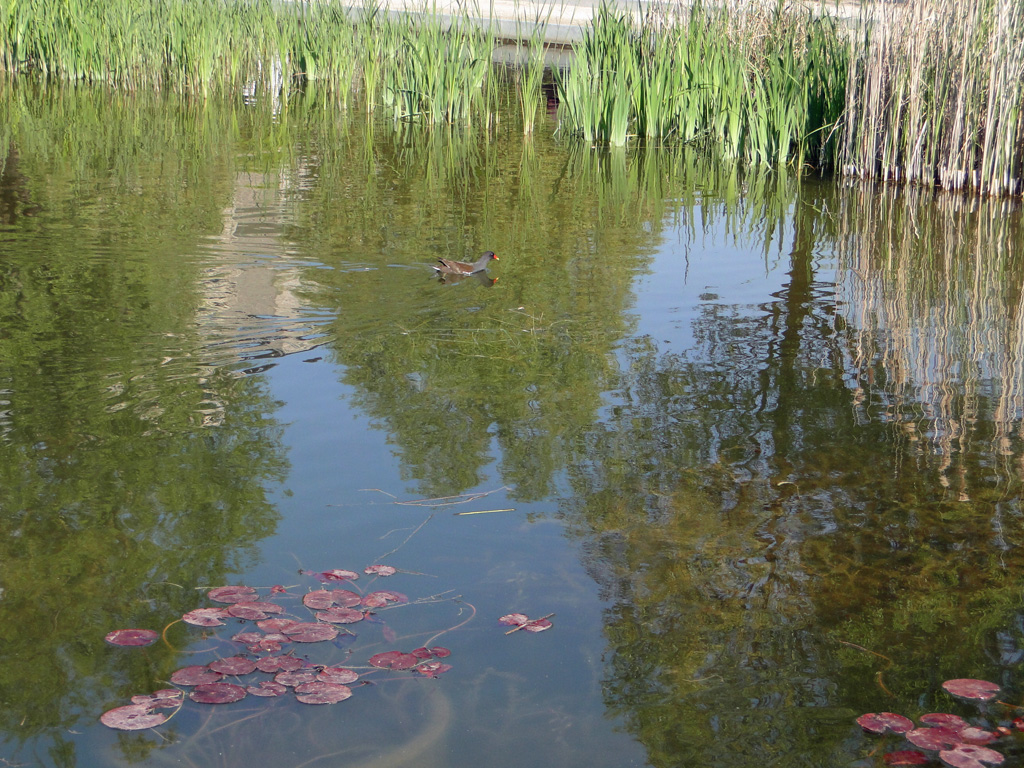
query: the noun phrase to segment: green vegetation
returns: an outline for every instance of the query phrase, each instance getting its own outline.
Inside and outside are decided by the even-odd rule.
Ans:
[[[809,166],[867,178],[884,178],[995,195],[1021,193],[1024,150],[1024,11],[1017,0],[864,2],[862,17],[851,31],[842,27],[824,9],[793,11],[778,3],[738,5],[697,2],[684,12],[657,11],[637,19],[631,12],[603,6],[574,49],[575,63],[557,77],[563,132],[588,142],[620,146],[631,140],[683,142],[749,164]],[[495,99],[484,95],[490,76],[495,38],[471,19],[485,14],[466,6],[452,19],[430,10],[423,14],[396,14],[375,3],[355,10],[328,3],[274,3],[270,0],[157,0],[143,4],[137,0],[6,0],[0,4],[0,69],[67,81],[103,82],[127,89],[153,88],[195,92],[267,88],[283,99],[299,84],[325,84],[343,106],[358,91],[368,112],[381,111],[396,120],[462,124],[491,119]],[[542,18],[538,18],[525,60],[514,76],[525,134],[533,132],[543,71]]]
[[[834,149],[830,130],[840,115],[842,100],[836,98],[846,81],[846,51],[835,22],[831,18],[776,12],[764,16],[697,4],[692,7],[686,20],[648,15],[637,25],[630,15],[603,7],[575,50],[576,62],[559,81],[567,127],[587,140],[622,145],[634,134],[649,139],[673,139],[706,147],[727,158],[758,164],[803,163],[805,158],[830,166]]]

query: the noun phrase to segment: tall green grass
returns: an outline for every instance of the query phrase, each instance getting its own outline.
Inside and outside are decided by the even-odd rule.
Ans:
[[[900,3],[861,1],[863,12],[852,32],[840,26],[825,8],[793,10],[780,0],[696,2],[685,9],[669,6],[637,16],[624,4],[602,6],[574,49],[574,63],[556,74],[561,130],[588,143],[621,146],[634,139],[650,143],[679,143],[747,164],[808,166],[858,177],[898,181],[992,195],[1024,193],[1024,3],[1020,0],[908,0]],[[370,0],[361,8],[345,8],[335,3],[249,0],[0,0],[0,69],[60,81],[105,83],[131,91],[146,88],[194,93],[270,91],[285,99],[293,88],[312,86],[344,108],[354,95],[370,113],[406,122],[466,124],[492,118],[496,100],[493,76],[494,31],[474,25],[468,6],[447,18],[428,5],[422,14],[396,14]],[[520,34],[520,65],[511,78],[527,135],[534,129],[544,73],[543,16],[536,17],[531,40]]]
[[[844,86],[846,78],[845,48],[835,22],[830,17],[784,12],[780,5],[765,13],[695,3],[685,17],[649,14],[637,21],[628,13],[603,6],[575,49],[576,61],[558,80],[565,128],[587,141],[621,145],[634,136],[654,140],[673,140],[701,145],[727,158],[758,164],[802,163],[808,158],[819,164],[828,164],[835,149],[831,134],[843,107],[834,92]]]

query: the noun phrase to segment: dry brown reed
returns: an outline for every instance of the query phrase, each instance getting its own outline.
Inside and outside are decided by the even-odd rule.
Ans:
[[[881,178],[988,195],[1021,194],[1024,154],[1024,5],[1018,0],[909,0],[905,3],[875,3],[864,1],[852,43],[840,164],[842,173],[863,178]]]

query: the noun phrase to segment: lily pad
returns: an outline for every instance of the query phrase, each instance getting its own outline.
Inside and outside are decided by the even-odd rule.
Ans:
[[[422,675],[435,678],[444,673],[452,669],[451,665],[437,661],[429,661],[421,664],[415,667],[415,670]]]
[[[246,697],[246,690],[240,686],[229,683],[214,683],[210,684],[198,685],[190,692],[189,697],[198,703],[215,704],[224,704],[234,702]]]
[[[246,687],[246,692],[251,695],[262,697],[274,697],[282,695],[288,691],[287,687],[276,682],[264,680],[257,685],[251,685]]]
[[[222,608],[210,607],[195,609],[186,613],[182,616],[182,620],[190,625],[207,627],[220,626],[224,625],[223,619],[228,616]]]
[[[122,730],[141,730],[151,728],[161,724],[167,720],[167,716],[163,713],[153,712],[144,704],[132,704],[109,710],[101,715],[100,720],[103,724],[111,728]]]
[[[208,598],[216,602],[227,603],[234,603],[254,600],[257,596],[257,591],[252,587],[237,585],[225,586],[212,589],[207,593]]]
[[[269,633],[280,633],[286,628],[297,623],[296,620],[284,618],[272,618],[258,621],[257,622],[257,627],[262,630]]]
[[[232,676],[239,676],[249,674],[256,670],[256,662],[251,659],[241,656],[234,656],[216,660],[208,664],[209,669],[222,674]]]
[[[274,682],[283,685],[291,687],[315,681],[317,678],[317,673],[311,669],[304,669],[306,670],[283,671],[276,674],[274,678]]]
[[[950,750],[941,751],[939,756],[942,761],[955,768],[981,768],[985,765],[1000,765],[1005,759],[1001,753],[986,747],[967,744],[961,744]]]
[[[914,728],[914,722],[901,715],[889,712],[869,713],[858,717],[856,721],[863,729],[873,733],[881,734],[890,731],[897,733],[906,733]]]
[[[408,603],[408,597],[401,593],[388,590],[383,590],[370,593],[361,599],[362,606],[371,607],[383,607],[392,602],[397,603]]]
[[[283,671],[294,671],[302,668],[304,663],[301,659],[291,656],[267,656],[256,661],[256,668],[263,672],[272,674]]]
[[[944,726],[935,726],[933,727],[917,728],[906,733],[906,738],[914,745],[926,750],[942,750],[951,748],[961,743],[959,733]]]
[[[132,704],[145,705],[151,710],[165,708],[177,708],[183,701],[184,693],[181,689],[173,688],[168,689],[162,689],[149,694],[131,696]]]
[[[953,679],[942,682],[942,687],[951,695],[961,698],[986,701],[994,698],[1000,689],[998,685],[987,681],[974,679]]]
[[[353,670],[341,667],[324,667],[316,676],[317,681],[339,684],[349,684],[358,680],[359,674]]]
[[[352,691],[347,685],[318,681],[298,685],[295,689],[297,701],[308,704],[329,704],[342,701],[352,696]]]
[[[884,754],[883,759],[887,765],[895,766],[918,765],[928,763],[930,759],[927,755],[917,750],[903,750]]]
[[[193,665],[179,669],[172,673],[169,680],[176,685],[182,685],[189,686],[216,683],[222,679],[223,675],[217,672],[211,670],[206,666]]]
[[[130,647],[135,647],[148,646],[157,640],[160,635],[156,631],[147,629],[120,629],[108,633],[105,637],[105,641],[112,645]]]
[[[380,576],[388,576],[393,575],[398,572],[394,567],[386,565],[372,565],[364,568],[364,573]]]
[[[374,655],[369,659],[369,663],[373,666],[380,668],[393,669],[408,669],[416,665],[418,660],[414,655],[397,651],[389,651]]]
[[[310,643],[332,640],[337,636],[338,632],[335,628],[327,624],[312,622],[298,622],[282,631],[291,640],[295,642]]]
[[[538,619],[527,622],[523,627],[523,631],[532,632],[540,632],[551,628],[553,625],[551,621],[547,619]]]
[[[327,610],[315,613],[316,618],[320,621],[337,624],[348,624],[358,622],[364,620],[364,614],[360,611],[350,608],[333,607]]]
[[[255,621],[267,619],[269,614],[259,609],[248,607],[249,603],[238,602],[230,606],[226,611],[230,616],[241,619],[251,621]]]
[[[976,745],[985,745],[997,740],[999,738],[997,734],[978,727],[969,726],[959,731],[960,737],[965,744]]]
[[[940,725],[948,727],[954,730],[959,730],[968,727],[968,723],[961,717],[953,714],[941,713],[931,713],[920,716],[919,722],[929,725]]]

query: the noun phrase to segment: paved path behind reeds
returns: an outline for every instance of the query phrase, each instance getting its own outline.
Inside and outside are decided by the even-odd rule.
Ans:
[[[591,20],[604,0],[507,0],[400,0],[382,0],[381,5],[395,12],[436,13],[444,17],[469,19],[485,27],[492,23],[501,38],[528,40],[538,24],[544,25],[545,41],[550,44],[568,44],[580,39],[582,30]],[[792,11],[803,9],[833,15],[842,20],[852,22],[858,18],[863,4],[854,0],[815,2],[787,2],[786,9]],[[652,0],[611,0],[611,4],[640,17],[650,10],[665,11],[686,10],[690,5],[689,0],[678,2],[656,2]],[[777,7],[777,0],[726,0],[729,4],[739,7],[763,4],[771,8]],[[335,0],[351,7],[364,7],[367,0]]]

